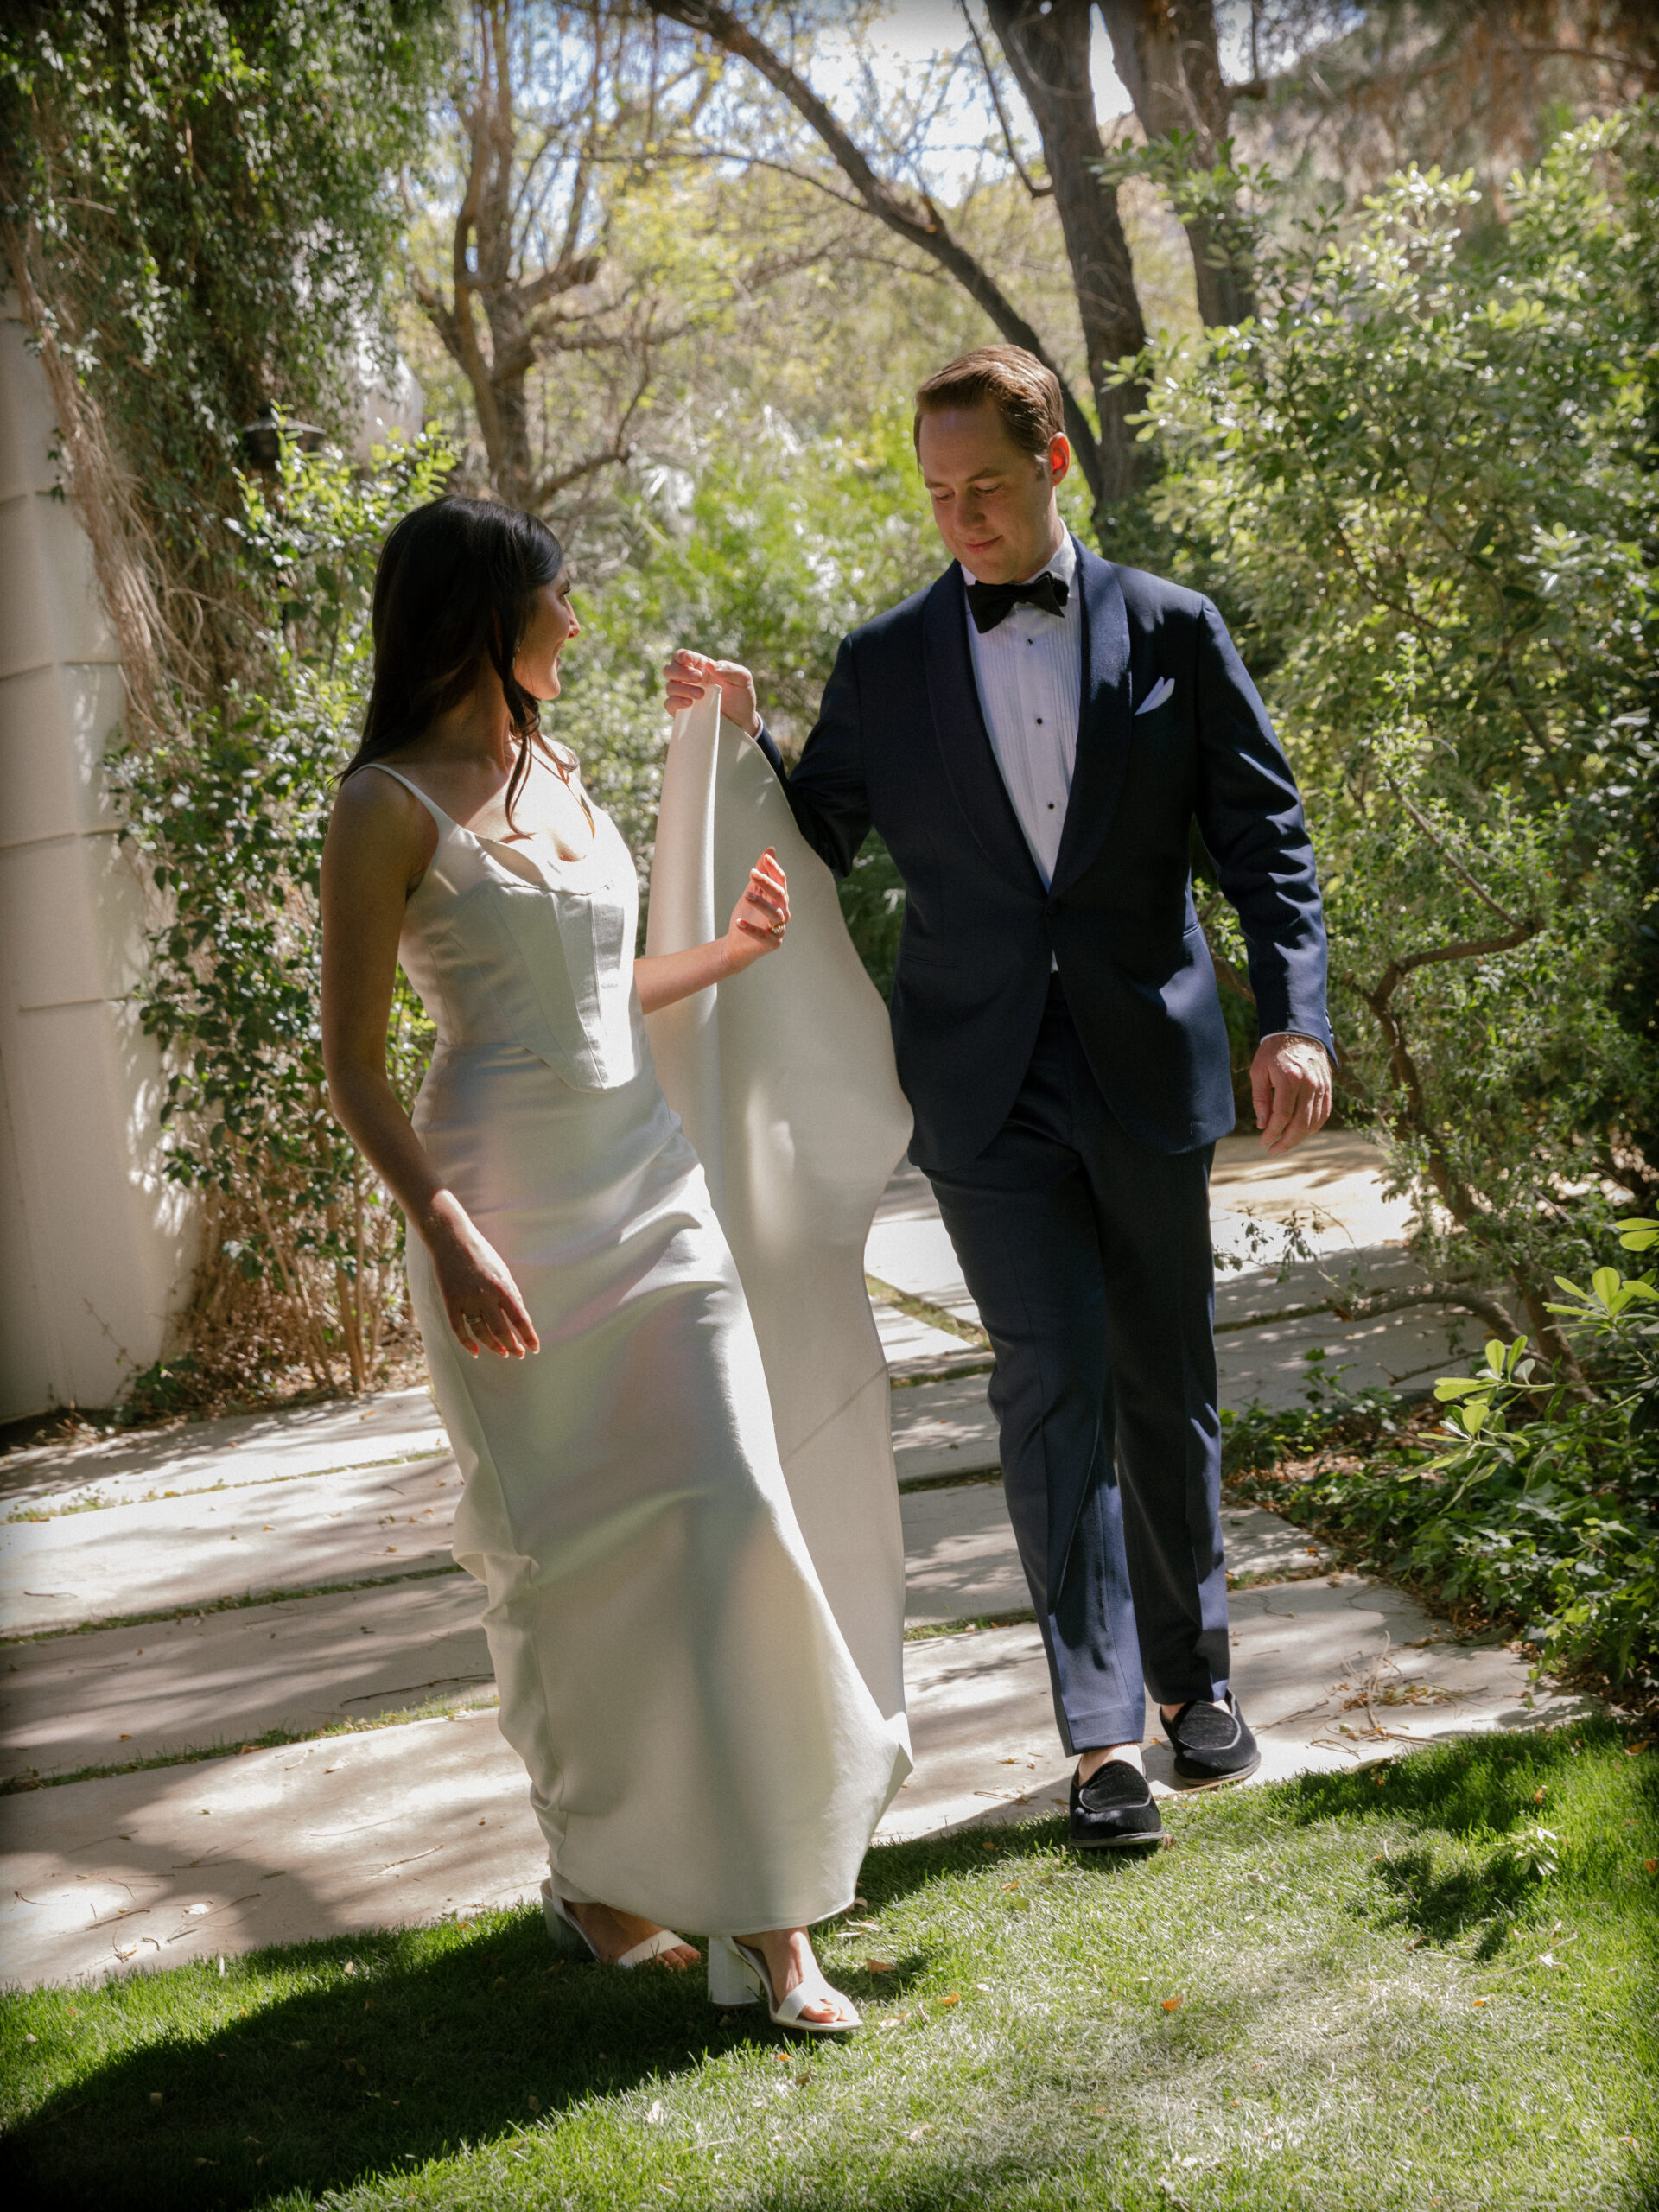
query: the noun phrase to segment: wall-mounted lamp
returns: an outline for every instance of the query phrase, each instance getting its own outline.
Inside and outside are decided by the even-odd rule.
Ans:
[[[313,453],[325,442],[326,433],[321,427],[291,419],[278,420],[273,407],[268,404],[254,421],[243,426],[238,434],[245,457],[252,467],[264,470],[276,467],[284,440],[296,443],[302,453]]]

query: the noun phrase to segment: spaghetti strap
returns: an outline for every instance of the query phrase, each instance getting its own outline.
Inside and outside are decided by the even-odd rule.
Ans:
[[[445,828],[455,829],[461,826],[444,812],[429,795],[410,779],[383,761],[371,760],[361,765],[365,767],[378,769],[400,783],[423,803],[436,821],[441,831]]]

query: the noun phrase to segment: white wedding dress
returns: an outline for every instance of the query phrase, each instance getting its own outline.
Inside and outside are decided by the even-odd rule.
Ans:
[[[439,845],[407,909],[399,955],[439,1033],[412,1118],[435,1166],[510,1268],[535,1321],[542,1351],[524,1362],[464,1354],[450,1332],[425,1247],[410,1238],[408,1274],[435,1394],[466,1480],[453,1538],[456,1560],[483,1582],[503,1732],[524,1760],[557,1891],[703,1935],[806,1924],[846,1908],[873,1828],[910,1765],[899,1671],[903,1570],[885,1407],[857,1377],[873,1331],[859,1278],[857,1313],[825,1346],[769,1332],[774,1391],[702,1166],[658,1082],[632,977],[638,898],[632,856],[601,810],[591,853],[568,865],[474,836],[401,776],[435,818]],[[687,838],[665,805],[666,907],[696,908],[697,870],[718,869],[719,837]],[[790,954],[802,920],[806,849],[785,853],[796,918],[785,949],[702,1001],[735,1001]],[[906,1131],[880,1163],[866,1162],[851,1201],[867,1221]],[[719,1072],[718,1019],[706,1005],[680,1024],[683,1037],[716,1020],[698,1103]],[[796,1496],[779,1460],[772,1394],[789,1419]],[[784,1192],[782,1236],[764,1256],[787,1276],[793,1219]],[[810,1426],[820,1366],[833,1378],[816,1454]],[[823,1456],[824,1433],[845,1436],[860,1464]],[[722,815],[716,772],[702,791],[707,827]],[[753,1132],[762,1158],[774,1156],[779,1131],[760,1119]],[[891,1111],[866,1122],[883,1152],[893,1135]],[[753,1093],[734,1065],[738,1103]],[[831,952],[832,998],[845,974]],[[729,1185],[733,1141],[718,1167]]]

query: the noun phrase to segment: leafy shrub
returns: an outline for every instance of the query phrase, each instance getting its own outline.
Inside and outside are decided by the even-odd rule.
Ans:
[[[1592,1387],[1552,1380],[1522,1338],[1491,1341],[1475,1373],[1439,1382],[1435,1395],[1450,1409],[1433,1445],[1412,1440],[1383,1393],[1351,1398],[1327,1382],[1313,1403],[1285,1415],[1254,1411],[1228,1426],[1228,1464],[1243,1486],[1298,1520],[1337,1535],[1360,1565],[1416,1583],[1452,1605],[1465,1601],[1522,1629],[1542,1658],[1557,1666],[1586,1665],[1630,1695],[1659,1695],[1659,1292],[1653,1274],[1628,1277],[1612,1267],[1599,1269],[1587,1293],[1565,1283],[1573,1303],[1556,1306],[1580,1343]],[[1324,1452],[1307,1479],[1262,1479],[1259,1471],[1285,1457]],[[1659,1243],[1659,1222],[1626,1221],[1619,1234],[1627,1250],[1646,1250]]]
[[[392,179],[420,144],[446,16],[440,0],[178,0],[164,8],[124,0],[83,0],[73,8],[18,0],[0,25],[0,171],[20,291],[41,288],[40,314],[85,397],[101,412],[119,461],[118,496],[172,636],[171,675],[200,690],[241,664],[239,577],[222,518],[234,510],[238,428],[269,401],[342,429],[367,348],[383,353],[394,243],[402,218]]]
[[[1550,1362],[1572,1362],[1551,1286],[1592,1266],[1613,1194],[1644,1205],[1659,1191],[1659,1054],[1651,996],[1652,918],[1659,849],[1659,751],[1653,734],[1659,627],[1652,518],[1659,403],[1659,111],[1649,105],[1565,135],[1509,194],[1513,219],[1477,251],[1463,235],[1467,181],[1410,170],[1358,210],[1257,239],[1258,317],[1164,365],[1148,424],[1170,462],[1155,499],[1178,567],[1233,609],[1303,782],[1325,882],[1345,1109],[1384,1140],[1396,1180],[1419,1198],[1416,1253],[1442,1285],[1505,1285]]]
[[[365,1387],[375,1376],[387,1333],[401,1319],[403,1218],[329,1113],[320,1041],[318,875],[336,774],[353,748],[372,662],[367,600],[379,543],[398,515],[441,490],[451,456],[439,440],[394,449],[368,477],[333,456],[301,457],[289,442],[276,494],[249,484],[240,533],[251,594],[266,611],[266,688],[226,687],[219,713],[194,716],[181,741],[124,749],[110,766],[124,836],[143,857],[167,912],[150,936],[138,998],[145,1028],[162,1044],[168,1080],[162,1113],[167,1178],[204,1198],[207,1249],[192,1319],[191,1367],[142,1379],[149,1397],[210,1396],[299,1359],[317,1385]],[[398,1095],[410,1103],[429,1052],[429,1026],[399,974],[387,1062]]]

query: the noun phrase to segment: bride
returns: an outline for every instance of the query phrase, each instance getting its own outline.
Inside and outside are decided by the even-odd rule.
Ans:
[[[735,978],[778,949],[790,919],[788,886],[773,852],[760,854],[723,935],[685,950],[637,961],[634,861],[569,757],[541,737],[537,702],[558,697],[560,652],[580,632],[561,547],[538,520],[494,504],[445,497],[405,517],[382,549],[373,594],[374,679],[361,743],[343,775],[323,857],[323,1039],[333,1107],[408,1216],[410,1285],[437,1402],[466,1479],[454,1535],[455,1558],[481,1582],[503,1732],[524,1761],[550,1859],[543,1902],[554,1940],[611,1964],[690,1968],[699,1956],[669,1923],[709,1935],[709,1995],[722,2005],[762,2001],[778,2023],[818,2034],[855,2028],[859,2014],[819,1972],[805,1929],[849,1905],[869,1835],[907,1765],[902,1728],[879,1710],[827,1604],[784,1483],[754,1327],[697,1158],[657,1083],[641,1015]],[[384,1047],[399,959],[436,1027],[437,1045],[411,1119],[388,1083]]]

